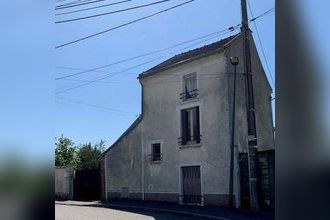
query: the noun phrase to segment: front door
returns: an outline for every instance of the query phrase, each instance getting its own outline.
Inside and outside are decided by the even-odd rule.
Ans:
[[[186,167],[182,167],[182,189],[183,195],[182,202],[186,204],[201,204],[201,179],[200,166],[188,166]]]

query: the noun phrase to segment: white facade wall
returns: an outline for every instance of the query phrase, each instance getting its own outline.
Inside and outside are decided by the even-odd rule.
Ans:
[[[143,142],[144,143],[145,193],[160,193],[177,194],[181,195],[180,170],[181,166],[199,165],[201,168],[202,190],[202,195],[207,194],[215,194],[225,200],[229,189],[229,163],[230,147],[228,100],[228,96],[226,64],[226,59],[223,53],[202,58],[156,74],[148,77],[142,78],[142,84],[144,89],[143,98],[143,131],[144,135]],[[189,147],[180,147],[178,143],[178,139],[181,127],[180,112],[182,109],[199,106],[200,110],[200,132],[202,136],[202,140],[200,145]],[[192,73],[197,73],[197,87],[199,90],[199,97],[195,100],[182,102],[179,94],[183,92],[182,83],[183,76]],[[163,161],[160,163],[149,163],[147,155],[151,153],[151,142],[159,140],[162,144]]]
[[[55,167],[55,196],[62,198],[66,198],[71,199],[73,198],[73,179],[74,171],[72,167],[70,166],[66,167]]]

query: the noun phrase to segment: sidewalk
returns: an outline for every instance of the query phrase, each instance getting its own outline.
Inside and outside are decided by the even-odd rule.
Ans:
[[[221,220],[236,219],[275,219],[274,214],[268,213],[249,211],[251,210],[244,210],[227,208],[217,207],[208,207],[192,206],[172,204],[170,203],[138,201],[124,201],[120,200],[103,202],[99,201],[84,202],[78,201],[69,201],[55,201],[55,204],[62,205],[82,206],[99,207],[110,208],[122,210],[139,210],[151,212],[159,212],[175,214],[205,218],[210,219],[217,219]]]

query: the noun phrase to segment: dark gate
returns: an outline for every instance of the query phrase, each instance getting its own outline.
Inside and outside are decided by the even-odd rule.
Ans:
[[[250,199],[249,180],[249,171],[248,158],[248,154],[246,153],[240,153],[239,155],[239,159],[240,177],[240,185],[241,203],[241,207],[244,208],[249,208],[250,206]]]
[[[259,173],[258,177],[259,181],[259,201],[260,207],[263,211],[264,210],[274,211],[275,207],[275,151],[273,150],[267,150],[269,151],[264,151],[258,152],[259,164]]]
[[[201,179],[200,166],[190,166],[188,167],[182,167],[182,181],[183,199],[183,203],[188,204],[201,204]]]
[[[99,168],[94,170],[79,170],[75,171],[74,184],[74,191],[73,189],[74,195],[74,199],[79,200],[83,200],[87,201],[92,200],[100,200],[101,194],[101,181],[100,172]]]

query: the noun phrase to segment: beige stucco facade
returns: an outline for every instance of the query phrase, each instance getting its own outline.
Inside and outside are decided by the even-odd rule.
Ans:
[[[200,175],[202,200],[201,205],[227,206],[229,197],[230,153],[232,90],[233,68],[230,63],[229,57],[236,56],[242,61],[242,38],[239,35],[214,53],[187,61],[145,77],[139,77],[142,88],[142,115],[120,139],[104,154],[103,159],[105,176],[104,181],[104,199],[127,198],[147,200],[155,200],[182,203],[182,179],[181,168],[187,166],[200,166]],[[252,64],[255,95],[256,116],[258,132],[259,149],[274,149],[273,129],[270,100],[271,90],[259,59],[254,43],[251,44]],[[247,139],[245,95],[245,86],[242,63],[238,66],[237,85],[236,126],[234,176],[234,193],[236,200],[236,206],[240,205],[239,169],[237,156],[239,152],[247,151]],[[200,144],[182,146],[177,142],[181,132],[180,119],[180,110],[199,106],[200,135],[202,135]],[[183,76],[196,72],[197,79],[198,97],[188,101],[181,101],[180,94],[183,90]],[[149,161],[152,143],[161,143],[162,160],[156,163]]]

